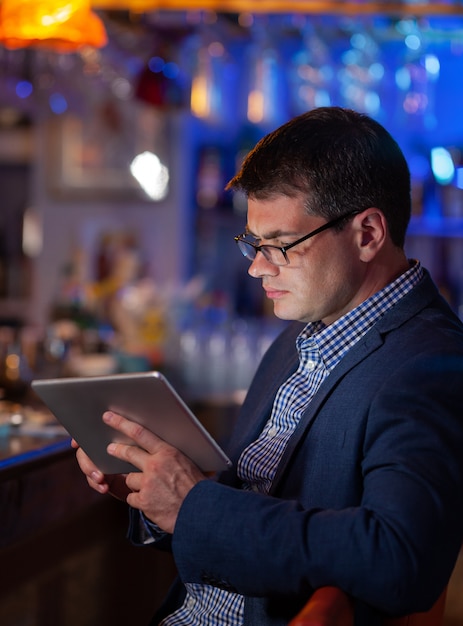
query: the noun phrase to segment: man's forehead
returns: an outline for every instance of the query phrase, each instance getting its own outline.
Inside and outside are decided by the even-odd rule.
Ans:
[[[303,209],[293,208],[289,210],[261,211],[248,211],[248,220],[246,226],[245,232],[260,239],[274,239],[286,236],[291,236],[298,235],[318,226],[320,221],[321,217],[307,214]]]

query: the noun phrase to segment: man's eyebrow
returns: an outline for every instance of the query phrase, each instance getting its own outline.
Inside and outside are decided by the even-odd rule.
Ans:
[[[277,239],[283,237],[294,236],[300,234],[293,231],[289,231],[285,232],[280,229],[273,231],[267,233],[261,236],[255,235],[249,228],[247,224],[246,226],[245,233],[257,239],[262,240],[262,239],[267,240]]]

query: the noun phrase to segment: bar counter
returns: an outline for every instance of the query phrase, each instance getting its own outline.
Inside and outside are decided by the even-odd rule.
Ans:
[[[159,553],[154,549],[133,547],[126,539],[127,521],[127,505],[109,496],[101,496],[89,488],[76,463],[75,453],[65,432],[48,428],[42,434],[39,428],[21,431],[18,427],[11,427],[8,433],[0,437],[0,625],[7,626],[26,624],[37,626],[144,626],[164,596],[175,574],[175,569],[170,555]]]

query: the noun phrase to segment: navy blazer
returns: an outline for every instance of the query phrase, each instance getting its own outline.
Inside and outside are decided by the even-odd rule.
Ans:
[[[245,595],[245,626],[285,626],[303,605],[315,587],[337,585],[356,598],[356,626],[374,626],[382,613],[398,615],[428,609],[440,595],[450,576],[463,540],[463,326],[441,297],[427,272],[424,279],[369,330],[325,379],[297,427],[282,458],[270,496],[242,490],[233,468],[222,475],[219,481],[205,480],[196,485],[182,505],[171,544],[180,579],[153,624],[183,601],[183,582],[210,584]],[[264,357],[246,397],[228,451],[235,465],[243,449],[258,436],[270,414],[278,388],[296,369],[299,361],[294,341],[304,324],[293,323],[277,338]]]

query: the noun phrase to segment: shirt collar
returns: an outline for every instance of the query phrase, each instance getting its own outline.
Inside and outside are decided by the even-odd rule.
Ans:
[[[411,260],[409,269],[392,282],[337,320],[331,324],[327,326],[320,321],[307,324],[297,338],[296,345],[300,356],[306,350],[313,349],[315,343],[326,368],[332,370],[345,354],[379,319],[422,280],[424,273],[419,261]]]

